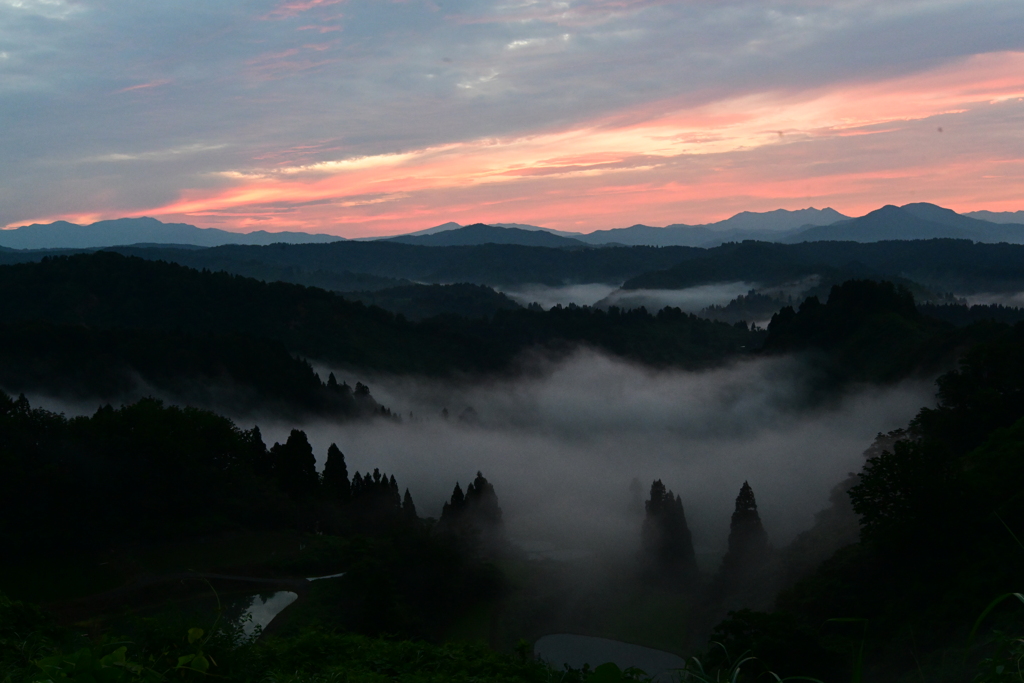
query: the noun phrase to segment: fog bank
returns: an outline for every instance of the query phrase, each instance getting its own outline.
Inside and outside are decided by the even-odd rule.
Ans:
[[[602,309],[614,306],[627,309],[646,307],[648,311],[655,312],[666,307],[676,307],[687,313],[697,313],[711,305],[725,305],[740,295],[744,295],[758,286],[754,283],[746,282],[729,282],[703,285],[681,289],[657,289],[617,290],[595,304]]]
[[[421,516],[437,517],[456,480],[465,486],[478,469],[496,486],[510,535],[528,546],[572,554],[590,551],[634,551],[642,510],[630,496],[629,483],[638,476],[646,492],[655,477],[682,497],[698,553],[710,558],[723,551],[736,493],[745,479],[754,487],[763,521],[775,545],[782,545],[811,524],[815,512],[826,506],[829,488],[862,465],[862,454],[877,433],[904,426],[922,406],[934,403],[932,385],[914,381],[887,388],[865,388],[852,392],[833,405],[807,407],[802,380],[805,368],[795,359],[758,359],[707,372],[655,371],[583,350],[563,362],[548,364],[524,380],[483,382],[423,381],[402,377],[370,377],[375,398],[404,416],[402,425],[384,421],[334,424],[319,421],[304,425],[322,465],[328,445],[335,441],[346,455],[350,472],[380,468],[411,489]],[[261,422],[267,443],[285,439],[291,424]]]
[[[533,285],[526,285],[510,289],[494,288],[522,305],[537,303],[546,310],[556,305],[566,306],[570,304],[575,304],[581,306],[590,306],[617,290],[617,285],[598,283],[567,285],[555,287],[537,284]]]

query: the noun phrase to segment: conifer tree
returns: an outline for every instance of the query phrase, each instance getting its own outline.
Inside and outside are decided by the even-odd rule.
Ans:
[[[400,494],[398,484],[393,474],[388,481],[388,489],[393,506],[397,509],[401,509],[402,503],[402,498]]]
[[[496,527],[502,525],[502,512],[498,504],[498,500],[493,485],[486,480],[479,470],[475,479],[468,487],[466,495],[466,508],[472,516],[475,524]]]
[[[460,519],[465,506],[465,497],[459,483],[457,482],[449,502],[444,503],[441,516],[439,523],[442,526],[450,526],[456,524],[458,519]]]
[[[650,499],[645,502],[645,518],[641,532],[642,555],[648,569],[666,579],[673,580],[687,580],[693,578],[697,572],[696,560],[692,542],[692,536],[687,524],[681,498],[665,487],[661,480],[655,480],[651,485]]]
[[[408,488],[406,488],[402,505],[402,514],[407,521],[416,521],[418,518],[417,512],[412,497]]]
[[[312,448],[305,433],[293,428],[285,444],[276,443],[269,453],[273,469],[274,476],[284,490],[294,496],[310,495],[316,491],[319,480],[315,467],[316,463]]]
[[[328,454],[322,477],[322,485],[328,496],[338,501],[348,501],[351,495],[351,487],[344,455],[334,442],[328,448]]]
[[[726,591],[733,590],[751,581],[764,570],[771,553],[767,535],[760,518],[753,490],[745,480],[736,499],[735,509],[732,515],[728,543],[728,550],[722,562],[719,579],[721,588]]]
[[[259,476],[264,477],[269,477],[273,475],[273,465],[267,448],[262,438],[261,432],[258,426],[254,426],[251,430],[245,432],[246,438],[249,448],[249,452],[254,472]]]

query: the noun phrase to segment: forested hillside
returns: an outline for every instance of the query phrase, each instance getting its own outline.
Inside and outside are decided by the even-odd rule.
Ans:
[[[1024,653],[1018,636],[1024,628],[1022,605],[1006,603],[980,622],[979,638],[969,639],[972,626],[994,599],[1020,590],[1019,580],[1024,569],[1022,482],[1021,455],[1024,443],[1024,325],[992,327],[989,341],[973,346],[957,368],[938,379],[938,407],[922,409],[906,430],[888,436],[883,448],[867,461],[849,495],[861,525],[860,541],[839,551],[813,574],[779,596],[775,613],[740,612],[718,627],[716,636],[734,650],[748,649],[779,675],[810,674],[826,680],[845,680],[858,661],[865,662],[864,680],[967,680],[978,674],[979,660],[984,681],[1016,681],[1017,662]]]
[[[51,258],[37,264],[20,264],[0,268],[0,315],[10,322],[41,321],[56,325],[82,325],[95,329],[171,330],[186,335],[237,335],[280,342],[291,352],[349,366],[399,372],[440,373],[455,371],[501,372],[511,370],[514,359],[532,347],[561,353],[580,343],[644,363],[701,368],[756,347],[760,336],[740,327],[704,320],[669,308],[654,315],[644,311],[601,311],[575,307],[541,310],[519,309],[498,311],[491,320],[448,316],[415,323],[375,307],[368,307],[324,290],[283,283],[267,283],[222,273],[200,272],[180,266],[104,253]]]

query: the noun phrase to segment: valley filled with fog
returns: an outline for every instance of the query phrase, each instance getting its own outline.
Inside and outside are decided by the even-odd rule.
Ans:
[[[465,486],[480,469],[496,487],[510,536],[526,549],[627,554],[635,552],[644,505],[629,486],[638,477],[644,497],[654,478],[681,494],[697,552],[710,570],[724,549],[737,490],[745,480],[751,483],[772,542],[782,546],[812,523],[814,513],[827,505],[830,488],[863,465],[863,454],[878,433],[905,426],[921,407],[932,403],[934,390],[928,381],[909,381],[890,387],[862,387],[819,406],[808,398],[805,365],[794,357],[752,360],[705,372],[657,371],[583,350],[560,362],[538,361],[522,379],[488,381],[431,381],[383,376],[369,378],[376,398],[402,416],[402,422],[310,422],[303,425],[321,463],[331,442],[339,444],[352,470],[383,469],[411,489],[421,514],[437,518],[456,481]],[[294,425],[266,420],[259,423],[268,442],[283,440]]]

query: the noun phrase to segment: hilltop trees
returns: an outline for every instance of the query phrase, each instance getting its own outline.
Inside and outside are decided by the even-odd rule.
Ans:
[[[678,495],[674,495],[659,479],[651,484],[650,499],[645,502],[645,517],[641,534],[641,546],[642,560],[647,571],[663,579],[676,580],[691,580],[697,576],[697,568],[691,533],[687,524],[681,499]]]

